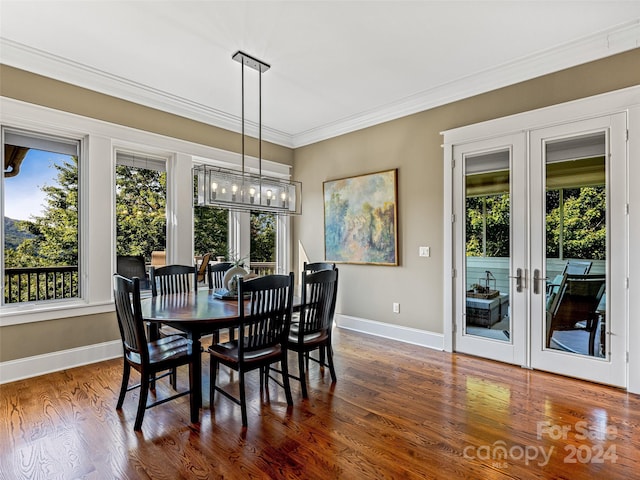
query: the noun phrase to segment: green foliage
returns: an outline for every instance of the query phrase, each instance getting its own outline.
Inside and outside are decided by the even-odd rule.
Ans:
[[[228,240],[228,222],[229,212],[224,209],[205,207],[194,207],[194,248],[196,255],[203,255],[206,253],[211,253],[213,257],[218,256],[224,256],[228,258],[228,250],[227,246]]]
[[[466,202],[466,256],[509,257],[510,202],[508,194],[501,194],[479,197],[467,197]]]
[[[605,186],[547,191],[546,200],[546,254],[548,258],[576,258],[600,260],[606,259],[606,191]],[[466,256],[509,257],[509,228],[510,224],[509,199],[507,194],[479,197],[470,197],[466,199]]]
[[[251,241],[250,246],[251,256],[251,260],[255,262],[276,262],[276,215],[269,213],[265,213],[251,212],[250,219],[250,225]]]
[[[25,232],[25,239],[14,249],[5,244],[5,267],[68,266],[78,265],[78,182],[77,157],[69,157],[70,161],[52,165],[57,171],[57,182],[53,185],[46,185],[40,188],[47,194],[44,212],[42,216],[33,217],[31,221],[19,221],[17,225],[20,231]]]
[[[23,221],[11,219],[12,218],[4,217],[4,224],[5,248],[10,249],[16,249],[23,241],[34,237],[30,232],[29,234],[28,228]]]
[[[116,169],[116,218],[117,232],[116,250],[118,255],[143,255],[146,261],[150,262],[151,252],[157,250],[165,250],[166,242],[166,172],[131,167],[119,165]]]
[[[606,187],[583,187],[578,189],[565,190],[563,206],[562,258],[570,258],[602,260],[606,259]],[[550,245],[552,250],[559,250],[558,244],[560,239],[561,217],[561,208],[559,206],[547,213],[547,255],[549,256]],[[556,243],[550,244],[549,240]]]

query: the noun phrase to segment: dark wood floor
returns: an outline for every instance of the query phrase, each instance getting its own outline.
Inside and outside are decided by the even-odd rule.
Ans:
[[[249,375],[249,428],[242,432],[239,408],[219,395],[211,411],[207,395],[200,425],[189,424],[188,396],[147,411],[141,434],[133,431],[137,393],[129,393],[122,412],[115,411],[121,373],[121,360],[109,361],[0,386],[0,479],[200,479],[223,478],[379,479],[383,478],[502,479],[640,479],[640,397],[619,390],[461,355],[453,355],[346,331],[337,331],[334,341],[338,383],[331,386],[328,371],[322,377],[317,366],[312,366],[309,401],[302,401],[299,385],[294,384],[294,407],[287,410],[282,391],[272,385],[269,394],[260,394],[255,375]],[[168,391],[164,384],[158,387],[158,396]],[[186,382],[186,370],[179,372],[183,386]]]

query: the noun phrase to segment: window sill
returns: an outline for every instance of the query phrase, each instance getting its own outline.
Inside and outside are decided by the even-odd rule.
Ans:
[[[27,303],[18,305],[2,306],[0,313],[0,327],[44,321],[54,320],[64,318],[96,314],[114,311],[115,309],[112,301],[106,302],[97,302],[89,304],[81,300],[69,301],[53,302],[45,305],[37,303]]]

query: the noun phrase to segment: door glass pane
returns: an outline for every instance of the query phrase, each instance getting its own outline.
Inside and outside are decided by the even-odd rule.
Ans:
[[[605,158],[606,139],[603,132],[545,143],[546,213],[546,294],[544,298],[546,305],[545,340],[547,348],[574,354],[602,357],[606,355],[606,316],[607,210],[606,163]]]
[[[510,341],[511,328],[509,311],[510,285],[509,277],[510,259],[510,189],[509,150],[500,151],[465,157],[465,222],[466,230],[465,253],[465,278],[466,284],[465,307],[465,333],[501,341]]]

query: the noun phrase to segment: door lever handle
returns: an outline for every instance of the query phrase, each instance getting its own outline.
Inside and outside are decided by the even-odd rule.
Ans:
[[[540,277],[540,270],[535,268],[534,272],[533,285],[534,294],[539,294],[540,292],[540,287],[539,289],[540,282],[548,280],[548,277]]]
[[[516,291],[518,292],[522,292],[523,283],[522,270],[521,268],[517,268],[516,271],[516,275],[514,276],[509,276],[509,278],[517,279],[516,280]]]

